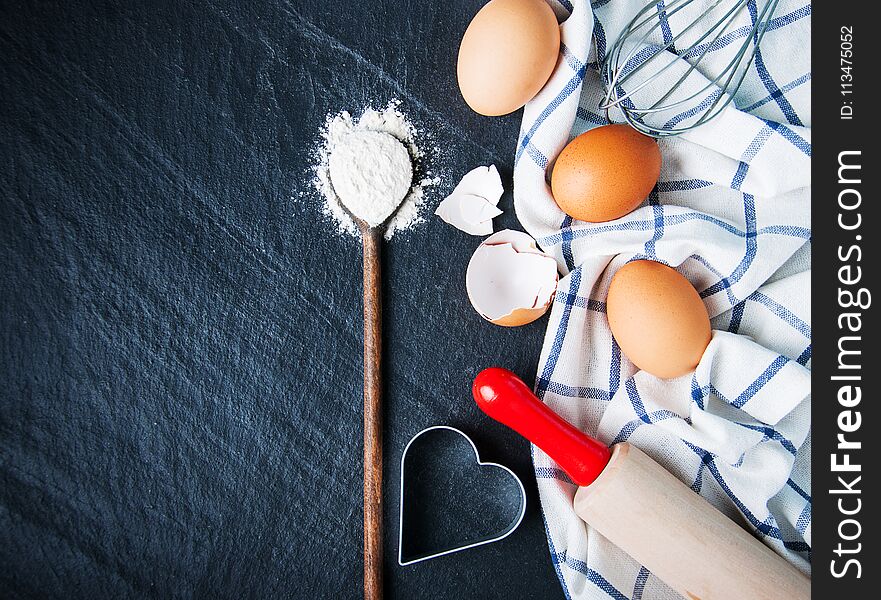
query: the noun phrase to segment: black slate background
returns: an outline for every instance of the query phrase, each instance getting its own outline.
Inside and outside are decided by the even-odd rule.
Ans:
[[[395,97],[430,140],[426,167],[447,180],[428,195],[432,207],[462,174],[478,164],[497,163],[509,188],[519,115],[491,120],[472,113],[457,94],[454,64],[459,38],[481,0],[328,3],[320,0],[234,2],[47,2],[0,0],[0,594],[4,597],[358,597],[361,592],[361,295],[359,245],[321,220],[319,202],[307,182],[318,130],[327,113],[381,105]],[[469,395],[470,380],[481,368],[498,363],[533,378],[546,321],[511,330],[485,323],[469,306],[464,287],[464,268],[478,241],[436,220],[390,241],[385,253],[386,412],[386,567],[388,596],[396,598],[562,598],[549,557],[527,443],[480,414]],[[396,566],[399,459],[406,441],[424,426],[450,424],[471,434],[485,458],[513,467],[528,487],[528,515],[518,531],[501,542],[405,568]],[[496,227],[517,225],[508,191]]]

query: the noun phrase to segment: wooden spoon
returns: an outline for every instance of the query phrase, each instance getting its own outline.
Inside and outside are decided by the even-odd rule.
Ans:
[[[336,194],[344,208],[359,227],[363,245],[364,378],[364,600],[380,600],[383,594],[382,525],[383,508],[382,499],[382,387],[381,364],[382,344],[381,277],[381,244],[386,227],[409,192],[412,184],[412,164],[408,151],[401,142],[389,134],[380,132],[360,132],[350,135],[352,144],[345,144],[330,157],[330,178]],[[353,159],[360,155],[351,153],[362,143],[379,144],[384,148],[388,159],[386,168],[393,170],[395,177],[385,178],[381,176],[386,170],[368,169],[353,185]],[[364,187],[370,185],[373,192],[382,192],[386,200],[378,212],[375,206],[364,206]],[[401,183],[405,178],[408,183],[405,190]]]

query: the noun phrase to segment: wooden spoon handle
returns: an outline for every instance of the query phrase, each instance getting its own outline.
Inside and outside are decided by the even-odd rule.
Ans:
[[[382,503],[382,417],[381,338],[382,320],[381,303],[380,248],[382,241],[382,229],[362,227],[363,252],[364,360],[364,572],[364,586],[365,600],[380,600],[383,594],[382,525],[383,510]]]

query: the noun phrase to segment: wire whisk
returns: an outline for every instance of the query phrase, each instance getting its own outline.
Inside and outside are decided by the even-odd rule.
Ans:
[[[611,109],[619,110],[629,124],[644,134],[659,138],[683,133],[702,125],[720,114],[733,100],[756,57],[761,41],[769,27],[779,0],[767,0],[760,9],[755,0],[671,0],[665,4],[656,0],[643,7],[624,28],[616,40],[608,49],[601,73],[606,92],[601,108],[609,115]]]

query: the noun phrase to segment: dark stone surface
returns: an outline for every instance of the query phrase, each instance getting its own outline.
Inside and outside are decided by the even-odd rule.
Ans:
[[[519,115],[491,120],[471,113],[457,94],[454,65],[458,40],[481,1],[327,3],[320,0],[236,2],[44,2],[0,0],[0,561],[0,597],[358,597],[361,589],[361,361],[360,247],[320,220],[319,202],[308,186],[311,153],[326,113],[381,105],[393,97],[441,150],[427,157],[428,168],[454,179],[478,164],[497,163],[508,189],[497,226],[515,226],[509,180]],[[386,245],[386,579],[390,598],[558,598],[562,595],[549,558],[527,443],[480,413],[469,396],[470,379],[484,366],[499,364],[533,378],[546,320],[515,330],[486,324],[470,307],[464,288],[464,268],[478,241],[435,219]],[[527,519],[511,537],[490,545],[404,568],[396,566],[399,459],[405,443],[416,431],[433,424],[453,424],[473,437],[484,460],[503,462],[519,474],[528,489]],[[447,189],[439,188],[428,199],[433,206]]]

